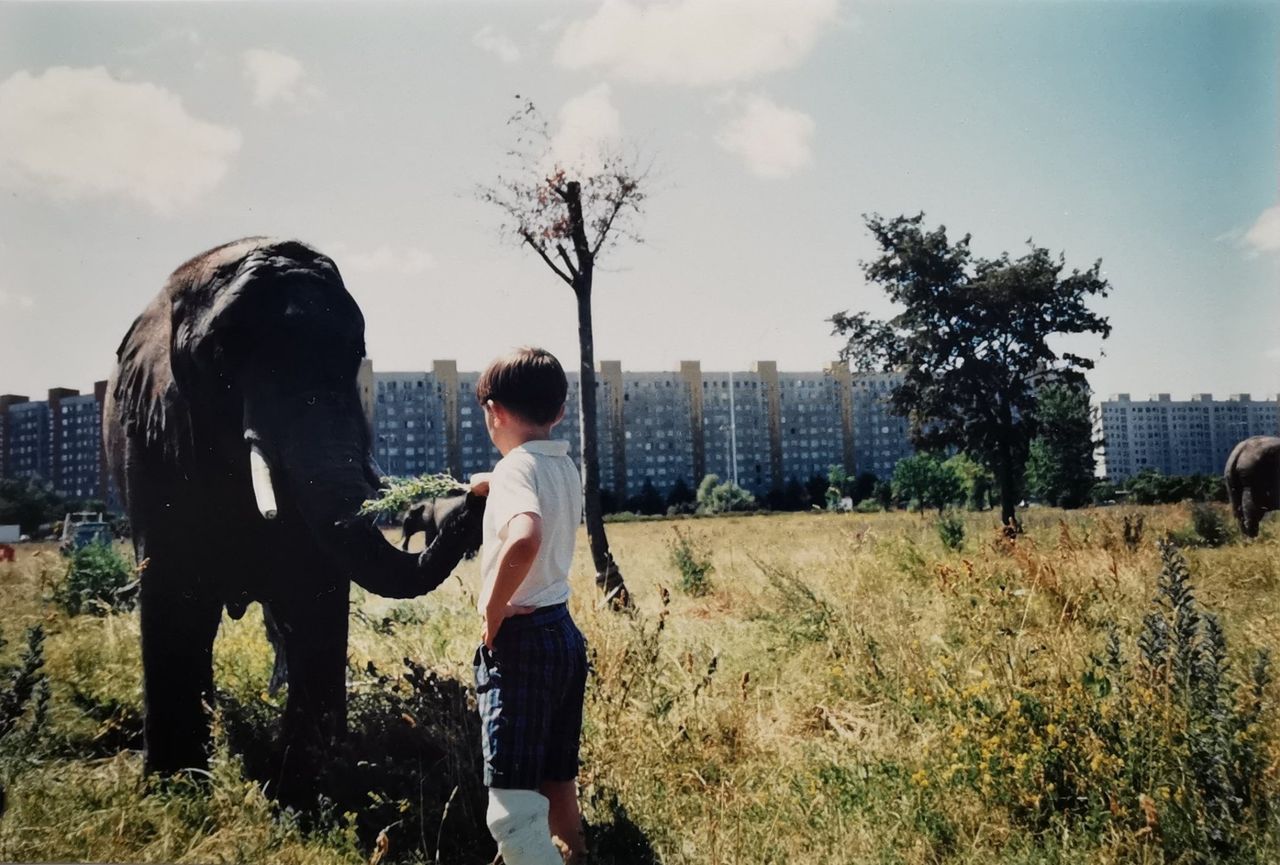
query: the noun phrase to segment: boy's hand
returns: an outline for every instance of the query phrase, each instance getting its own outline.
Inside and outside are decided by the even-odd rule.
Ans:
[[[492,474],[491,472],[472,473],[470,481],[470,491],[474,494],[480,496],[487,496],[489,489],[489,485]]]
[[[516,615],[522,615],[533,612],[536,608],[532,606],[520,606],[507,604],[497,609],[491,606],[486,608],[482,633],[482,641],[487,649],[492,651],[494,640],[505,618]]]

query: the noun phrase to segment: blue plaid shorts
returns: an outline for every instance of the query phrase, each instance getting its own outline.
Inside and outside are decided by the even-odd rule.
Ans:
[[[504,620],[490,650],[482,644],[476,651],[474,661],[478,707],[481,719],[485,785],[489,787],[536,790],[543,781],[569,781],[577,777],[587,666],[585,641],[563,603]]]

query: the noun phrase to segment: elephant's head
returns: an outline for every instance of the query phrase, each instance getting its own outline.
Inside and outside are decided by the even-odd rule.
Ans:
[[[456,559],[449,562],[443,574],[429,573],[428,556],[408,555],[387,542],[371,520],[356,517],[362,502],[374,496],[380,480],[370,452],[370,433],[360,400],[357,377],[365,353],[363,317],[332,260],[301,243],[252,238],[212,250],[180,267],[168,282],[170,387],[162,409],[170,414],[170,434],[182,430],[187,439],[181,461],[209,473],[208,482],[229,489],[235,508],[248,518],[269,521],[282,542],[314,543],[355,582],[378,594],[405,597],[425,593],[446,576]],[[473,499],[471,513],[461,515],[453,532],[471,535],[483,502]]]

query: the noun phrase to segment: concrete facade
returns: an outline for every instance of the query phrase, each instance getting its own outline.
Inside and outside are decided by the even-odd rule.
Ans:
[[[911,453],[904,420],[890,416],[882,399],[896,376],[857,376],[839,362],[815,372],[780,372],[773,361],[760,361],[745,371],[703,371],[698,360],[685,360],[670,372],[624,371],[619,361],[601,361],[596,377],[597,417],[601,483],[620,502],[641,492],[647,480],[665,497],[681,480],[692,490],[708,472],[736,482],[761,497],[794,481],[800,484],[838,464],[853,472],[869,471],[887,479],[898,459]],[[362,408],[369,423],[374,456],[385,475],[402,476],[444,471],[464,479],[476,472],[490,470],[500,456],[489,441],[475,393],[478,372],[460,372],[453,360],[437,360],[425,371],[381,372],[366,359],[357,378]],[[101,446],[101,412],[106,382],[99,382],[91,395],[59,387],[37,402],[18,395],[0,395],[0,475],[49,479],[62,494],[77,498],[112,498]],[[556,430],[577,461],[581,454],[580,375],[570,371],[565,420]]]
[[[0,396],[0,476],[48,481],[59,494],[72,499],[113,499],[114,492],[107,476],[102,439],[102,409],[106,387],[106,381],[98,381],[91,394],[80,394],[78,390],[66,388],[50,388],[44,401],[34,401],[22,395],[8,394]]]
[[[1215,400],[1211,394],[1193,394],[1188,401],[1174,401],[1168,393],[1154,394],[1147,400],[1133,400],[1128,393],[1113,395],[1101,404],[1101,422],[1105,473],[1111,481],[1123,481],[1150,467],[1165,475],[1221,474],[1231,449],[1240,441],[1253,435],[1280,435],[1280,397],[1255,400],[1248,394],[1232,394],[1225,400]]]
[[[891,416],[883,399],[898,377],[894,375],[857,376],[839,362],[815,372],[779,372],[774,361],[759,361],[746,371],[702,371],[699,361],[685,360],[672,372],[624,371],[619,361],[600,361],[596,375],[598,439],[601,485],[621,501],[639,494],[647,481],[665,496],[681,480],[692,490],[708,472],[736,482],[759,496],[827,472],[832,464],[889,478],[898,459],[913,453],[904,420]],[[490,469],[499,456],[488,440],[473,389],[479,373],[459,373],[451,361],[435,361],[431,372],[373,373],[375,458],[389,476],[447,471],[461,478]],[[567,440],[576,462],[581,454],[580,375],[569,371],[565,421],[555,429],[557,437]]]

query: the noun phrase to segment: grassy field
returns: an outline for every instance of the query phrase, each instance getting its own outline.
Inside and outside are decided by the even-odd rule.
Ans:
[[[992,514],[965,514],[961,549],[944,545],[934,516],[805,514],[611,524],[610,540],[639,606],[634,617],[597,609],[582,539],[575,567],[573,613],[589,641],[593,665],[583,749],[582,796],[598,861],[626,863],[847,863],[1268,862],[1280,859],[1280,725],[1265,651],[1280,645],[1280,520],[1267,522],[1258,542],[1193,547],[1187,506],[1026,512],[1027,534],[1010,543],[999,538]],[[7,810],[0,822],[0,858],[6,861],[369,862],[382,829],[389,861],[487,862],[474,714],[467,691],[478,628],[474,612],[475,562],[426,599],[393,603],[354,592],[351,640],[351,741],[333,760],[342,781],[320,817],[278,812],[262,791],[282,695],[266,693],[272,659],[257,610],[223,625],[215,651],[219,692],[214,759],[208,777],[156,785],[141,776],[138,622],[136,614],[67,616],[47,600],[66,568],[55,552],[26,546],[16,564],[0,564],[2,660],[17,665],[29,626],[42,625],[50,696],[41,721],[27,712],[0,740]],[[679,530],[692,563],[709,558],[711,572],[683,580],[671,556]],[[1185,543],[1180,554],[1156,543],[1171,532]]]

